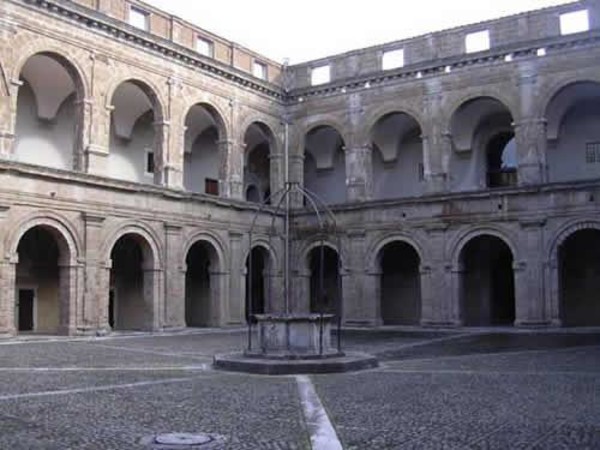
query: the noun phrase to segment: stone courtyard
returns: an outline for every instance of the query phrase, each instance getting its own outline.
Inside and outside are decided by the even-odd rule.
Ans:
[[[600,447],[600,334],[588,329],[534,332],[502,329],[440,330],[385,328],[377,330],[346,330],[343,335],[344,349],[369,352],[380,357],[380,368],[350,374],[266,377],[214,371],[211,366],[213,354],[242,349],[246,338],[244,330],[193,330],[169,334],[131,334],[99,338],[25,336],[0,342],[0,448],[7,449],[285,449],[331,449],[470,448],[587,449]],[[319,425],[311,420],[310,407],[303,403],[302,384],[312,387],[334,433],[329,441],[318,441]],[[207,433],[214,439],[210,444],[194,447],[157,445],[154,439],[158,434],[173,433]]]

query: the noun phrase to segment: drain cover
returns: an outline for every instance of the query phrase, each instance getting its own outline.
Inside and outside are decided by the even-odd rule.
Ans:
[[[168,433],[166,434],[162,434],[155,437],[155,443],[162,445],[179,446],[193,446],[202,445],[210,443],[213,439],[212,437],[206,434],[177,433]]]

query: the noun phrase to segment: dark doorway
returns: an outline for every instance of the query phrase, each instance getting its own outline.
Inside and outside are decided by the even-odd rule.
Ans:
[[[600,231],[591,229],[577,231],[565,240],[559,249],[559,276],[561,317],[564,325],[569,326],[600,326]]]
[[[310,305],[311,313],[323,313],[336,314],[340,306],[341,296],[341,280],[339,272],[340,263],[338,255],[336,251],[329,247],[325,246],[313,249],[310,253],[309,259],[310,271]]]
[[[35,292],[31,289],[19,289],[18,296],[18,331],[34,331],[34,304]]]
[[[513,264],[513,255],[507,244],[497,237],[487,235],[476,237],[467,243],[461,252],[462,274],[462,308],[464,323],[469,326],[512,325],[515,320],[515,302]]]
[[[185,315],[187,327],[205,327],[210,325],[211,315],[211,304],[212,300],[211,289],[211,252],[212,248],[206,242],[197,242],[191,248],[186,258],[186,300]]]
[[[403,242],[394,242],[387,245],[382,249],[380,258],[381,272],[381,314],[382,320],[385,325],[391,324],[416,325],[420,323],[421,307],[420,260],[418,254],[412,246]]]
[[[109,312],[108,310],[109,315],[108,319],[109,325],[113,330],[115,326],[115,293],[114,289],[110,289],[109,292]]]

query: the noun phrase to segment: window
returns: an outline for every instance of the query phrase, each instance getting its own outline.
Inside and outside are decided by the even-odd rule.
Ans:
[[[208,57],[212,57],[213,55],[213,43],[210,41],[201,37],[197,37],[196,42],[196,51],[200,54]]]
[[[253,75],[258,78],[265,80],[267,77],[267,68],[266,64],[263,63],[258,61],[254,61],[253,66]]]
[[[536,54],[539,58],[540,57],[546,56],[546,49],[544,48],[539,48],[538,50],[537,48]]]
[[[388,70],[396,68],[404,67],[404,49],[398,49],[384,52],[382,58],[382,70]]]
[[[219,194],[219,185],[218,180],[206,178],[205,181],[205,193],[208,194],[218,196]]]
[[[561,35],[565,35],[570,34],[588,31],[589,29],[589,19],[587,10],[581,10],[577,11],[566,13],[560,15],[560,31]]]
[[[328,83],[330,80],[330,67],[331,66],[327,65],[316,67],[311,69],[311,85],[316,85]]]
[[[590,142],[586,144],[586,149],[585,158],[587,164],[593,164],[597,163],[600,164],[600,142]]]
[[[131,6],[129,12],[129,24],[137,28],[148,31],[149,27],[149,13],[141,9]]]
[[[154,153],[150,150],[146,150],[145,171],[146,175],[154,175],[155,167]]]
[[[473,53],[482,51],[489,50],[490,46],[489,30],[485,30],[483,31],[467,34],[465,38],[465,47],[466,53]]]

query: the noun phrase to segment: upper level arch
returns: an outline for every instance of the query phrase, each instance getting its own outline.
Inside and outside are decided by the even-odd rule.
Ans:
[[[259,203],[265,201],[270,201],[273,172],[271,168],[272,159],[277,152],[277,140],[272,128],[263,121],[256,120],[249,123],[244,129],[243,139],[244,149],[244,184],[245,200]]]

